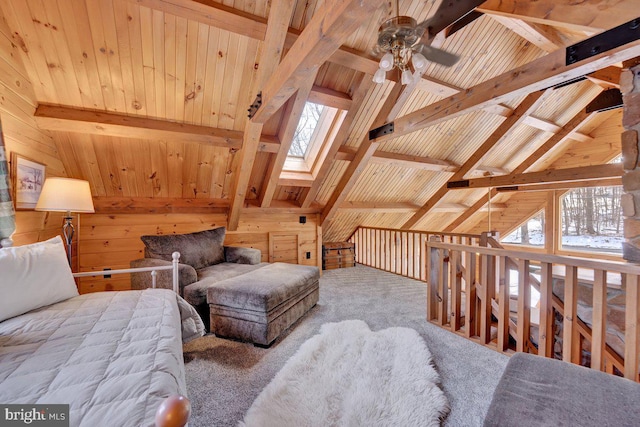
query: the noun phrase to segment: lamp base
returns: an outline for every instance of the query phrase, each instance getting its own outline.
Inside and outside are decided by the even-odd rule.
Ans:
[[[67,216],[64,217],[65,223],[63,226],[63,234],[67,247],[67,256],[69,264],[72,268],[72,240],[75,233],[75,228],[72,223],[73,218],[68,211]]]

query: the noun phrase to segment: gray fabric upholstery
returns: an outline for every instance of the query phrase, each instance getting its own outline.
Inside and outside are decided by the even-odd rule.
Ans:
[[[249,264],[239,264],[226,262],[204,268],[197,271],[197,281],[194,281],[184,288],[184,298],[190,303],[195,306],[207,303],[207,291],[209,287],[218,282],[244,274],[268,265],[267,263],[253,265]]]
[[[160,259],[171,261],[173,252],[180,252],[182,263],[190,265],[197,270],[215,264],[224,262],[224,253],[223,244],[226,232],[225,227],[220,227],[215,229],[186,234],[164,235],[149,235],[141,236],[141,239],[145,245],[145,257]]]
[[[229,337],[268,346],[285,330],[317,303],[319,296],[319,271],[317,267],[281,263],[267,264],[258,270],[218,282],[208,288],[207,299],[209,306],[211,331],[220,336]]]
[[[318,302],[319,296],[319,288],[316,287],[301,299],[296,301],[286,310],[280,315],[267,322],[258,322],[240,317],[247,312],[228,310],[229,311],[220,310],[221,307],[210,308],[210,320],[211,328],[218,336],[229,337],[266,346],[270,344],[284,331],[292,325],[312,308]]]
[[[496,389],[483,426],[519,427],[560,426],[601,427],[612,426],[640,426],[640,413],[637,408],[640,401],[640,384],[619,377],[564,362],[523,353],[517,353],[511,357]]]
[[[246,275],[218,282],[215,286],[208,288],[207,302],[220,305],[264,312],[269,312],[284,301],[288,300],[308,288],[314,285],[319,276],[317,267],[283,263],[273,263],[262,268],[258,274]]]
[[[179,281],[180,295],[183,295],[184,287],[196,281],[197,281],[197,274],[195,269],[189,265],[179,263]],[[141,290],[151,287],[151,276],[150,272],[145,272],[141,273],[131,273],[131,288],[134,290]],[[132,260],[130,263],[131,268],[149,267],[164,266],[171,265],[171,261],[167,261],[159,259],[149,258]],[[171,270],[157,271],[156,282],[156,288],[173,289],[172,280],[172,274]]]
[[[259,264],[261,261],[261,251],[258,249],[230,246],[224,246],[225,261],[230,263],[247,264]]]

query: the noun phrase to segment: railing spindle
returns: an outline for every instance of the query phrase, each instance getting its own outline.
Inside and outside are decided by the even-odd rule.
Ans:
[[[530,310],[531,304],[531,288],[529,279],[530,275],[530,264],[529,260],[518,260],[518,299],[517,322],[517,331],[516,350],[520,352],[526,352],[529,345],[530,337],[530,322],[531,314]]]
[[[468,339],[476,335],[477,335],[476,318],[476,255],[474,252],[468,251],[464,251],[465,259],[465,334]]]
[[[459,330],[461,326],[461,303],[462,281],[461,258],[461,253],[458,251],[450,251],[451,275],[451,328],[454,332]]]
[[[607,303],[606,299],[607,295],[606,276],[606,271],[602,270],[594,270],[593,295],[592,330],[591,353],[591,368],[600,371],[604,370],[604,351],[606,343],[606,323]]]
[[[578,285],[577,267],[573,266],[566,266],[565,270],[564,309],[563,334],[563,361],[579,364],[580,360],[580,355],[581,349],[577,348],[579,342],[577,328],[577,307]]]
[[[638,382],[638,367],[640,360],[640,293],[638,275],[632,274],[626,274],[626,291],[625,336],[625,355],[624,374],[625,378]]]
[[[552,263],[543,262],[541,270],[540,297],[539,335],[538,346],[539,355],[547,357],[552,357],[553,351],[553,321],[554,323],[552,301],[553,291]]]
[[[499,261],[499,282],[498,301],[499,305],[498,312],[498,333],[497,340],[498,350],[502,352],[507,351],[509,342],[510,299],[509,292],[510,273],[505,256],[497,257]]]

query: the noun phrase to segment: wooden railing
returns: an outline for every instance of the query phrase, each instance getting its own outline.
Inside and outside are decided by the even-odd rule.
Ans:
[[[640,318],[640,295],[638,284],[640,269],[637,265],[502,249],[427,241],[429,255],[428,278],[427,319],[503,352],[523,351],[551,357],[559,357],[568,362],[583,364],[583,347],[589,347],[591,369],[616,373],[639,382],[638,369],[640,350],[639,326]],[[608,291],[618,288],[624,296],[625,321],[621,328],[625,333],[616,345],[607,341],[607,319]],[[583,298],[590,288],[592,296],[587,304],[592,309],[589,323],[578,317],[579,289]],[[539,291],[539,301],[532,305],[531,294]],[[560,295],[554,293],[554,284],[557,291],[564,288]],[[555,334],[561,326],[562,333]]]
[[[426,264],[427,260],[427,251],[426,242],[434,236],[438,236],[442,242],[470,245],[477,245],[480,240],[480,235],[470,234],[446,233],[423,231],[414,231],[380,228],[359,227],[348,240],[355,244],[356,262],[365,265],[404,276],[423,281],[427,280]]]

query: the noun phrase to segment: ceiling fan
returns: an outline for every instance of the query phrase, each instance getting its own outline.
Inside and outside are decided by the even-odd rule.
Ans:
[[[382,23],[379,29],[377,42],[374,51],[383,55],[380,61],[380,67],[374,75],[373,79],[374,83],[384,83],[386,76],[386,72],[396,67],[401,71],[401,84],[407,84],[411,82],[412,76],[409,66],[412,63],[414,70],[423,71],[427,66],[429,61],[446,66],[452,66],[459,60],[458,56],[444,50],[430,46],[428,42],[440,32],[465,16],[486,0],[443,0],[433,16],[419,24],[413,17],[399,15],[399,0],[396,0],[396,16]]]

